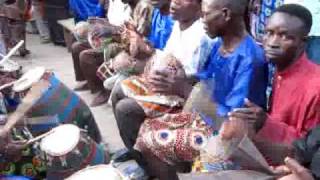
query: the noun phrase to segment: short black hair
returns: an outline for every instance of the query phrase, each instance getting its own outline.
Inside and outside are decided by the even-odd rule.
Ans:
[[[313,22],[312,15],[310,11],[306,8],[303,6],[296,4],[286,4],[277,8],[274,12],[275,13],[284,13],[298,18],[303,22],[305,26],[305,30],[307,34],[310,32]]]

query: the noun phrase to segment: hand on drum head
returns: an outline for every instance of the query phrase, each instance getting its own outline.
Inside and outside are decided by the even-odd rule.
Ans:
[[[229,140],[233,138],[242,138],[247,134],[248,130],[248,128],[246,122],[242,120],[231,120],[223,123],[220,132],[221,138],[224,140]]]
[[[2,152],[2,148],[6,146],[5,145],[8,143],[8,139],[9,133],[8,129],[4,127],[0,127],[0,150],[1,148],[0,152]]]
[[[9,143],[8,143],[6,148],[9,150],[7,150],[5,155],[7,160],[13,161],[17,161],[21,158],[22,154],[22,152],[27,146],[27,141],[23,140],[25,141],[9,141]]]

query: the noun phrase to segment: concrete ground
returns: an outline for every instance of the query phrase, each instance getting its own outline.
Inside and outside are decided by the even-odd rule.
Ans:
[[[30,69],[30,68],[38,66],[42,66],[55,72],[58,78],[70,88],[72,89],[76,84],[75,80],[74,75],[73,65],[71,55],[65,47],[55,46],[52,44],[40,44],[39,36],[33,35],[28,35],[27,40],[27,48],[31,51],[31,55],[25,58],[16,57],[12,58],[16,60],[19,64],[23,65],[24,70]],[[119,149],[124,147],[124,146],[118,132],[117,126],[113,114],[111,107],[106,104],[105,105],[91,109],[94,115],[99,127],[103,137],[104,142],[108,144],[111,152],[113,152]],[[93,95],[86,91],[86,92],[77,93],[89,104],[93,100]]]

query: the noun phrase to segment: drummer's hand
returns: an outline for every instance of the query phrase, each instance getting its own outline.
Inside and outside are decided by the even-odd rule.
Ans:
[[[8,151],[7,150],[6,155],[10,160],[15,161],[20,160],[18,159],[22,156],[22,152],[27,146],[26,141],[12,141],[8,143],[7,147]]]
[[[156,93],[160,93],[168,95],[178,95],[182,97],[184,97],[187,88],[189,84],[185,73],[183,69],[179,69],[177,74],[173,75],[166,70],[156,70],[151,72],[147,81],[151,84],[153,88],[152,90]]]
[[[267,117],[267,113],[264,110],[264,109],[255,104],[251,102],[247,99],[245,99],[245,107],[243,108],[239,108],[235,109],[231,112],[228,114],[229,118],[229,120],[242,120],[248,122],[249,125],[254,125],[255,128],[256,126],[256,130],[260,129],[263,125]]]
[[[0,130],[0,153],[3,153],[5,150],[5,148],[8,143],[8,138],[9,134],[8,132],[1,129]]]
[[[291,158],[287,157],[285,160],[285,166],[282,166],[282,172],[287,174],[290,173],[290,175],[283,176],[283,177],[278,180],[314,180],[314,179],[310,171],[301,165],[295,160]],[[278,169],[280,169],[279,166]]]
[[[222,125],[220,132],[220,135],[223,140],[229,140],[233,138],[240,138],[244,137],[245,133],[246,135],[248,131],[247,125],[245,121],[238,119],[233,120],[225,121]]]
[[[98,28],[93,32],[92,33],[92,37],[95,38],[110,37],[112,34],[110,30],[111,29],[105,28],[101,27],[103,28]]]

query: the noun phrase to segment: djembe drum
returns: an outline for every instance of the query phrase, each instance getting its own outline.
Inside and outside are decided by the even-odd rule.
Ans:
[[[90,137],[98,143],[102,142],[101,141],[101,136],[97,125],[91,112],[89,108],[81,98],[74,92],[68,88],[54,75],[54,73],[40,68],[36,68],[29,71],[14,85],[13,89],[17,95],[22,98],[26,94],[33,83],[41,80],[46,81],[50,84],[50,88],[43,92],[42,98],[40,98],[26,115],[26,117],[31,118],[41,117],[56,116],[60,124],[76,124],[79,128],[87,130]],[[37,130],[36,126],[30,127],[33,133],[37,134],[45,132],[58,125],[56,122],[52,122],[51,120],[56,118],[50,118],[45,122],[40,122],[41,129]]]
[[[85,131],[80,129],[76,126],[71,124],[65,124],[67,125],[62,125],[53,129],[51,134],[50,134],[43,139],[40,144],[41,149],[45,154],[46,159],[47,163],[47,171],[48,179],[54,179],[54,180],[66,178],[77,171],[91,165],[102,164],[106,162],[104,149],[95,142],[87,135]]]
[[[89,167],[78,172],[66,179],[69,180],[81,180],[98,179],[118,180],[123,180],[125,179],[122,173],[117,169],[109,165],[97,165],[99,166],[95,166]]]

